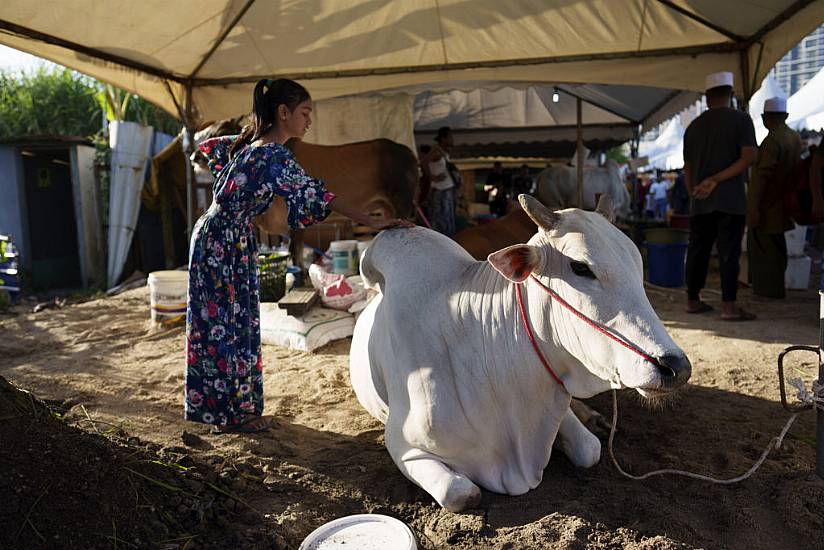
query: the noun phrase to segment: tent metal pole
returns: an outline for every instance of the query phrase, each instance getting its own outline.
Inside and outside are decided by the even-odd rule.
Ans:
[[[738,106],[740,111],[747,112],[749,102],[753,94],[753,91],[750,85],[750,71],[749,54],[747,50],[743,50],[739,53],[740,61],[740,67],[742,75],[742,84],[743,104]]]
[[[193,225],[194,225],[193,214],[193,183],[194,177],[192,164],[190,159],[193,148],[194,132],[192,116],[193,111],[192,98],[192,84],[188,83],[186,87],[184,111],[185,109],[183,146],[184,159],[186,170],[186,190],[187,206],[186,210],[187,220],[187,236],[189,241],[191,241]]]
[[[577,131],[577,145],[576,149],[577,167],[577,202],[578,208],[583,208],[583,139],[582,116],[582,101],[580,97],[576,99]]]
[[[246,4],[241,8],[232,20],[226,27],[218,38],[214,42],[208,52],[204,55],[199,63],[189,76],[190,80],[196,76],[218,48],[222,45],[226,38],[237,25],[241,18],[244,16],[255,0],[248,0]]]
[[[822,479],[824,479],[824,408],[815,406],[816,414],[816,474]],[[819,384],[824,384],[824,357],[822,357],[822,351],[824,348],[824,291],[819,291],[820,301],[820,316],[819,343],[819,361],[818,380]]]

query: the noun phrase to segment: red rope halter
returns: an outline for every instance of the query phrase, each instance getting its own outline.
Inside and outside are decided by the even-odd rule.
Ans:
[[[541,288],[561,305],[592,328],[653,364],[658,366],[658,361],[654,358],[633,344],[622,339],[615,335],[601,324],[591,319],[574,308],[562,298],[554,291],[546,286],[532,274],[530,278],[536,282]],[[515,285],[519,308],[525,329],[535,352],[545,368],[551,376],[562,388],[566,390],[565,386],[558,376],[554,372],[538,346],[527,317],[521,290],[521,284],[517,283]]]

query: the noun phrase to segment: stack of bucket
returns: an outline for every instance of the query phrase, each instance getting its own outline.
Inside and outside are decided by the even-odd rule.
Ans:
[[[652,284],[664,287],[676,288],[684,285],[686,252],[689,240],[689,231],[684,229],[668,228],[646,229],[645,235],[647,255],[648,281]]]
[[[785,285],[787,289],[794,289],[807,290],[809,283],[812,261],[809,256],[804,255],[804,249],[806,238],[807,227],[795,225],[795,229],[785,232],[788,259],[787,266],[785,273]]]

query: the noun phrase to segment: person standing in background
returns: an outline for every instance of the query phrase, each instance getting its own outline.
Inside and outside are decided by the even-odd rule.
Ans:
[[[813,220],[824,220],[824,193],[821,188],[824,183],[824,143],[820,143],[816,146],[811,146],[809,149],[811,157],[811,161],[809,177],[811,191]],[[824,255],[822,255],[822,272],[819,284],[819,289],[824,291]]]
[[[495,161],[491,170],[486,179],[486,185],[491,186],[491,192],[495,193],[489,203],[490,207],[490,213],[500,217],[506,214],[506,199],[508,183],[507,176],[504,172],[501,161]]]
[[[428,202],[431,185],[431,183],[428,176],[421,163],[421,172],[419,180],[419,185],[418,204],[423,208],[428,208]],[[432,148],[431,146],[425,144],[420,146],[419,159],[422,159],[428,155]]]
[[[674,182],[671,192],[672,196],[672,201],[671,199],[674,214],[685,215],[689,214],[689,194],[686,187],[684,179],[683,171],[679,171],[676,176]]]
[[[429,207],[430,221],[433,229],[451,238],[455,233],[456,187],[460,184],[453,176],[453,170],[450,170],[450,164],[449,152],[453,143],[452,133],[449,127],[443,127],[438,130],[435,140],[436,144],[421,160],[421,165],[425,175],[430,181]]]
[[[690,233],[686,264],[687,301],[686,312],[699,313],[712,310],[711,306],[701,301],[699,292],[705,286],[712,246],[717,242],[721,275],[722,307],[721,319],[729,321],[753,320],[756,316],[736,306],[740,255],[746,215],[745,171],[756,160],[757,150],[753,123],[748,115],[731,107],[733,92],[733,73],[721,72],[706,76],[705,91],[708,109],[692,122],[686,130],[684,138],[685,183],[692,198],[691,206]]]
[[[519,171],[513,182],[513,196],[509,198],[517,197],[521,194],[533,194],[534,190],[534,181],[529,172],[529,168],[527,164],[522,164],[519,169]]]
[[[785,298],[785,272],[787,265],[787,248],[784,232],[793,228],[793,224],[785,214],[783,196],[787,180],[801,156],[802,144],[800,136],[785,124],[788,114],[786,110],[786,99],[775,97],[765,101],[762,120],[769,133],[758,149],[758,156],[748,188],[747,248],[749,260],[749,274],[754,294],[762,297]]]
[[[666,179],[662,178],[654,182],[651,186],[649,192],[653,199],[654,216],[656,220],[666,220],[669,205],[668,198],[669,185]]]

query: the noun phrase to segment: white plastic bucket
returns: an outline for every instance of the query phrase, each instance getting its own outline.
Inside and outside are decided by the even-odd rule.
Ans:
[[[354,275],[357,271],[357,247],[358,241],[352,240],[344,240],[340,241],[332,241],[330,244],[330,254],[332,258],[332,273],[337,274],[341,274],[347,276]]]
[[[787,246],[787,253],[789,257],[798,256],[803,256],[806,239],[807,226],[802,226],[796,225],[793,229],[785,232],[785,238]]]
[[[151,318],[153,326],[160,326],[172,324],[185,319],[187,303],[188,285],[188,271],[156,271],[149,274],[148,279],[148,285],[150,290]]]
[[[300,545],[299,550],[330,550],[334,549],[347,550],[416,550],[417,546],[413,533],[404,523],[392,517],[376,514],[360,514],[343,517],[325,524],[312,532]]]
[[[804,290],[808,288],[809,284],[812,261],[810,256],[803,256],[799,257],[789,257],[785,274],[785,285],[787,289]]]

